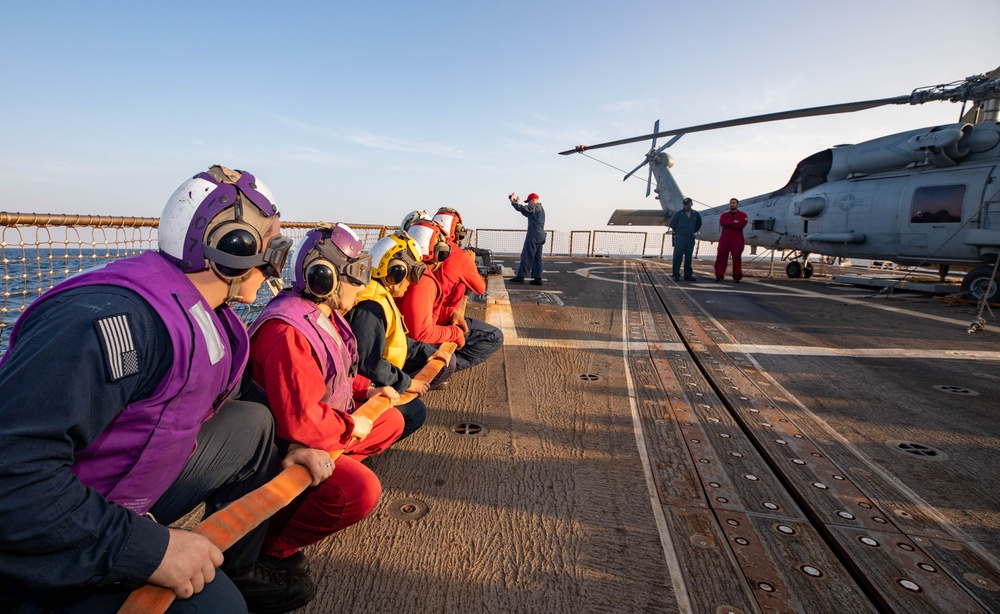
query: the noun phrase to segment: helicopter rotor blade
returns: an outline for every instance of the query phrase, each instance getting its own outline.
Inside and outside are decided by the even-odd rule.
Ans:
[[[699,125],[680,129],[661,132],[588,146],[582,145],[570,150],[560,152],[560,155],[567,155],[593,149],[609,147],[653,139],[659,137],[790,119],[855,112],[892,104],[906,104],[917,105],[932,101],[974,101],[977,105],[986,100],[1000,97],[1000,75],[997,70],[989,75],[975,75],[957,82],[915,89],[908,95],[863,101],[822,106],[767,114]]]
[[[657,154],[663,151],[671,146],[679,140],[685,133],[681,133],[676,135],[671,139],[664,145],[657,149],[655,153]]]
[[[648,155],[640,164],[624,176],[623,181],[625,181],[644,166],[648,164],[650,159]]]
[[[559,155],[567,155],[592,150],[644,141],[663,136],[668,136],[762,123],[791,119],[853,112],[893,104],[906,104],[911,102],[911,95],[896,97],[831,105],[766,114],[693,126],[654,133],[592,145],[582,145],[570,150],[562,151]]]

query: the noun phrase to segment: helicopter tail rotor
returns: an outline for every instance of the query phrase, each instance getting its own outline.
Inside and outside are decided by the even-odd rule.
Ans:
[[[656,159],[658,155],[678,141],[684,133],[677,134],[665,144],[658,148],[656,146],[657,137],[655,136],[659,129],[659,120],[655,120],[654,126],[652,144],[643,161],[636,167],[624,176],[623,181],[625,181],[644,166],[649,165],[647,180],[646,197],[650,195],[652,189],[654,170],[652,162]],[[672,164],[672,159],[668,157],[666,163],[668,169]]]
[[[645,197],[648,198],[651,192],[653,173],[653,165],[649,163],[648,168],[647,183]],[[651,146],[651,151],[655,157],[656,153],[656,139],[654,136]],[[657,119],[654,124],[654,133],[658,132],[659,128],[659,119]],[[651,162],[647,157],[647,162]]]

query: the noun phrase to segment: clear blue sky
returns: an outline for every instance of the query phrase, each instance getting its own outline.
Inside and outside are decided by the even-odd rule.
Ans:
[[[657,208],[641,182],[585,157],[556,155],[572,146],[648,133],[657,117],[664,129],[786,109],[906,94],[915,87],[950,82],[1000,65],[1000,1],[988,0],[681,2],[669,0],[507,2],[436,2],[4,2],[0,18],[0,210],[156,216],[177,184],[214,163],[251,170],[274,190],[285,219],[394,224],[414,208],[457,207],[470,227],[518,228],[524,220],[505,203],[510,191],[540,193],[553,230],[601,228],[614,208]],[[797,160],[834,144],[856,142],[895,131],[956,121],[959,105],[936,103],[684,136],[672,149],[675,177],[686,194],[709,206],[766,192],[785,184]],[[592,152],[595,158],[628,171],[641,161],[648,144]]]

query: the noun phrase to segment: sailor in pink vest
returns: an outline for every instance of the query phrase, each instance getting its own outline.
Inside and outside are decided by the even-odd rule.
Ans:
[[[357,372],[358,356],[355,336],[342,314],[352,308],[371,279],[371,256],[362,253],[363,244],[346,224],[316,226],[298,242],[292,260],[292,286],[275,296],[251,327],[250,374],[253,391],[247,395],[267,403],[275,418],[278,447],[283,452],[307,449],[325,458],[327,473],[323,482],[308,490],[272,518],[262,550],[261,564],[276,570],[289,570],[307,579],[309,565],[300,549],[316,542],[363,519],[375,508],[382,490],[377,476],[360,461],[386,450],[403,433],[403,415],[392,407],[373,422],[354,413],[352,383]],[[367,396],[383,395],[395,400],[400,396],[392,387],[370,388]],[[344,450],[332,465],[327,451]]]
[[[307,600],[308,585],[294,578],[267,576],[255,562],[264,535],[262,527],[223,554],[202,535],[167,527],[204,501],[208,515],[269,480],[279,469],[270,414],[259,404],[232,400],[247,360],[250,339],[230,303],[251,303],[265,278],[279,273],[292,241],[280,235],[279,211],[269,190],[249,172],[214,166],[183,183],[169,199],[159,221],[158,249],[80,273],[57,285],[32,304],[15,324],[0,372],[0,611],[116,612],[133,588],[146,582],[172,589],[179,599],[169,612],[246,612],[245,591],[252,611],[286,611]],[[302,462],[317,480],[324,467],[307,453],[299,453],[285,462]]]

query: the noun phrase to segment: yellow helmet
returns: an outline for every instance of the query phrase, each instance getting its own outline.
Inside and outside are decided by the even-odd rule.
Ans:
[[[422,263],[422,255],[415,242],[405,231],[400,230],[384,237],[374,244],[370,252],[372,259],[372,278],[385,280],[388,285],[397,285],[407,278],[413,283],[417,282],[426,268]]]

